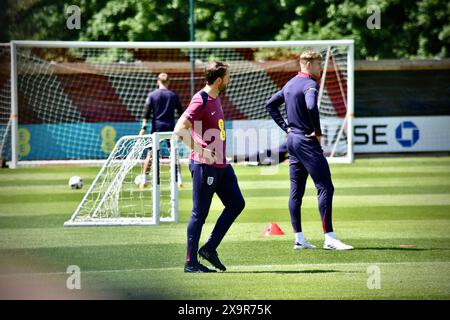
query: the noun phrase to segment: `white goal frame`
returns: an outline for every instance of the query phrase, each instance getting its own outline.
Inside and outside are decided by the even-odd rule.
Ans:
[[[11,50],[11,160],[9,163],[9,168],[17,168],[18,166],[43,165],[66,163],[78,163],[78,161],[69,160],[21,161],[18,160],[18,89],[17,85],[18,81],[17,68],[17,48],[22,47],[49,48],[125,48],[148,49],[156,48],[161,49],[177,49],[182,48],[186,49],[203,48],[260,48],[283,47],[312,47],[348,46],[347,57],[347,112],[344,121],[347,134],[347,149],[346,156],[338,157],[327,157],[329,162],[335,162],[350,163],[354,161],[353,140],[354,94],[354,40],[349,40],[319,40],[297,41],[248,41],[236,42],[232,41],[216,42],[98,42],[80,41],[76,42],[66,41],[14,41],[10,42]],[[80,163],[87,164],[89,160],[81,160]],[[93,164],[98,163],[98,161],[92,161]],[[343,128],[339,134],[341,135]]]
[[[140,136],[136,135],[124,136],[119,139],[110,155],[102,167],[75,211],[69,220],[64,223],[64,227],[89,226],[120,226],[143,225],[158,225],[162,222],[178,222],[178,196],[177,173],[177,136],[172,132],[156,132],[152,134]],[[151,138],[152,165],[151,170],[153,171],[151,184],[152,200],[152,217],[132,218],[122,218],[118,217],[112,218],[96,218],[78,221],[77,218],[82,209],[103,173],[112,161],[114,161],[113,156],[118,147],[126,140],[141,139],[145,139]],[[160,141],[169,139],[171,143],[170,152],[170,198],[171,205],[169,217],[161,217],[160,202],[161,198],[160,167],[161,160],[160,157]],[[109,196],[115,184],[113,182],[102,197],[100,203],[95,209],[94,215],[101,207]],[[114,178],[114,182],[118,179],[123,178],[123,176],[118,175]]]

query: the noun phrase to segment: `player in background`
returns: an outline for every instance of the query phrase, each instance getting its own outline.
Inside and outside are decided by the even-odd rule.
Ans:
[[[162,132],[173,131],[175,126],[175,112],[176,110],[179,116],[183,113],[179,98],[176,93],[168,89],[170,82],[168,75],[165,73],[159,73],[157,80],[158,89],[154,90],[149,93],[145,103],[145,111],[139,135],[145,135],[147,127],[147,121],[151,118],[151,133],[156,132]],[[144,160],[143,172],[145,179],[139,186],[140,189],[147,187],[147,176],[150,170],[152,157],[150,150],[148,150],[146,159]],[[180,166],[178,163],[177,168],[178,182],[179,186],[182,186],[181,174],[180,170]],[[170,150],[170,143],[168,139],[167,142],[168,147]]]
[[[294,77],[280,90],[273,95],[266,104],[266,109],[281,129],[288,133],[287,144],[290,162],[290,187],[289,208],[291,221],[295,235],[294,249],[316,249],[303,235],[301,223],[301,210],[302,200],[305,190],[308,174],[312,177],[318,192],[318,200],[319,208],[325,240],[322,249],[337,250],[349,250],[354,248],[337,239],[333,231],[332,220],[332,204],[334,188],[328,163],[324,155],[320,144],[322,135],[318,108],[317,103],[320,76],[321,72],[321,56],[319,52],[313,51],[305,51],[300,56],[300,63],[301,71]],[[285,102],[287,114],[287,124],[281,114],[279,108]]]
[[[220,261],[216,250],[234,221],[244,208],[245,202],[238,184],[237,178],[232,167],[226,160],[226,136],[223,111],[219,94],[225,91],[230,81],[230,76],[228,65],[217,61],[208,63],[205,69],[205,75],[206,83],[205,87],[194,95],[188,107],[178,121],[174,131],[191,150],[189,166],[193,183],[193,207],[187,228],[187,251],[184,272],[216,272],[198,262],[197,251],[199,256],[208,261],[217,269],[225,271],[226,267]],[[225,207],[218,219],[207,241],[202,248],[198,249],[202,228],[208,215],[214,193],[216,193]]]

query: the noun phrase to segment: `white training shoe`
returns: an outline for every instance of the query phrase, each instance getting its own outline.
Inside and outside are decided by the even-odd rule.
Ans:
[[[293,249],[295,250],[312,249],[316,249],[316,246],[315,246],[308,241],[306,240],[305,239],[303,243],[298,243],[297,241],[294,245]]]
[[[354,249],[353,246],[347,245],[337,239],[330,239],[332,240],[325,241],[323,247],[323,249],[330,250],[350,250]]]

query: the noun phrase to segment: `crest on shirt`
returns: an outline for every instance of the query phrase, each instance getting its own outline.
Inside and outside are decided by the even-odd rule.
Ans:
[[[207,177],[207,183],[210,187],[212,185],[214,181],[214,177]]]

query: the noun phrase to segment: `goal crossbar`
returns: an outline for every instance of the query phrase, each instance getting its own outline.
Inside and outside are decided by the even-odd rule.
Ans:
[[[71,47],[94,48],[136,48],[140,49],[151,48],[171,48],[175,49],[184,48],[245,48],[249,47],[256,48],[286,47],[319,46],[354,46],[354,40],[346,39],[340,40],[313,40],[291,41],[233,41],[211,42],[113,42],[91,41],[78,41],[74,42],[70,41],[44,41],[22,40],[12,41],[10,45],[25,47],[39,47],[52,48]]]

